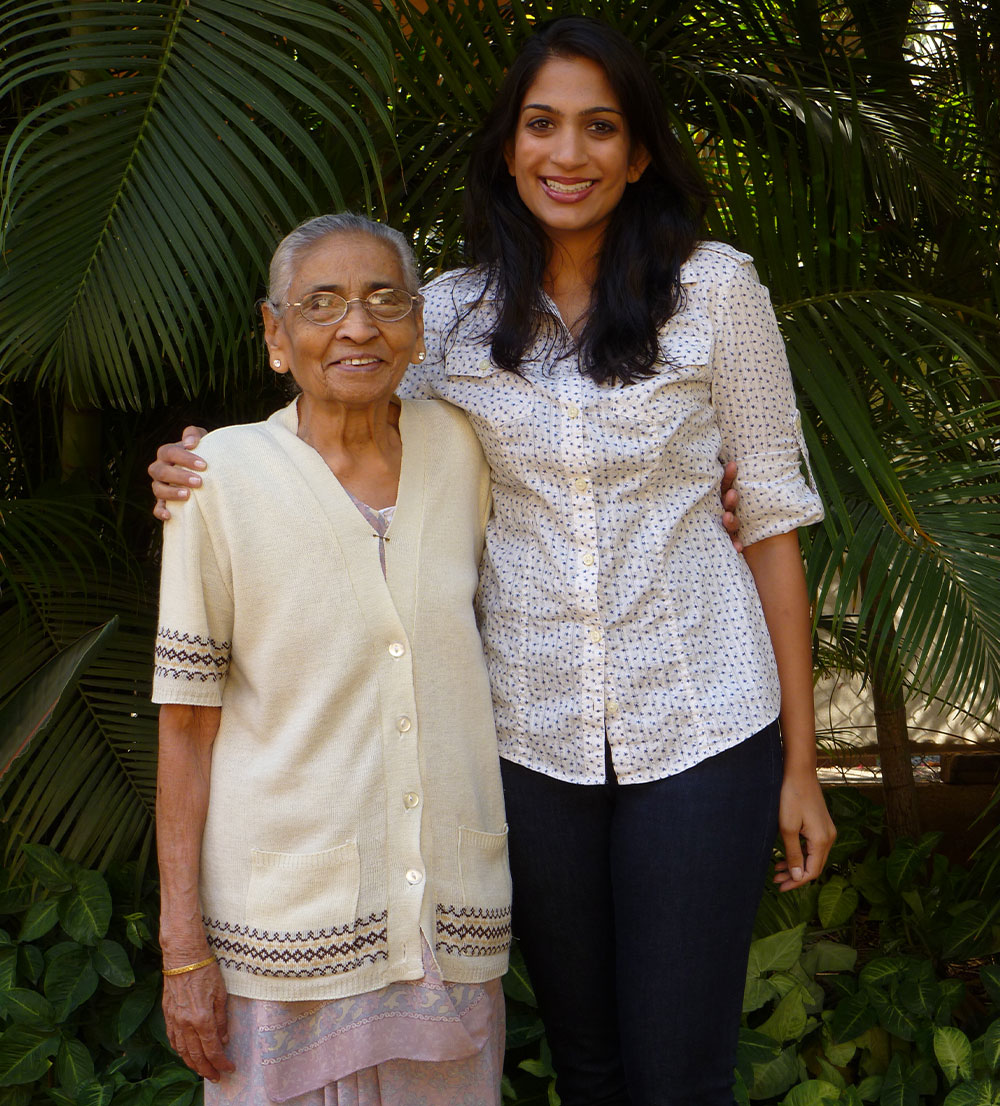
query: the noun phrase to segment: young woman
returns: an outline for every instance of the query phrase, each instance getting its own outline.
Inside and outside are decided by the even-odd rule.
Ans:
[[[405,381],[406,395],[440,397],[467,411],[492,470],[494,512],[488,528],[477,599],[502,759],[514,893],[514,921],[547,1027],[563,1106],[729,1106],[747,948],[777,824],[785,845],[774,879],[787,891],[818,876],[835,835],[816,777],[808,601],[795,528],[822,518],[821,501],[802,475],[806,455],[784,350],[769,300],[747,256],[719,243],[698,242],[706,192],[669,128],[653,77],[626,39],[597,21],[573,16],[542,26],[517,57],[481,132],[465,188],[470,268],[445,274],[424,288],[427,361]],[[716,495],[725,462],[739,464],[742,558],[720,525]],[[153,468],[158,496],[191,456],[170,448]]]

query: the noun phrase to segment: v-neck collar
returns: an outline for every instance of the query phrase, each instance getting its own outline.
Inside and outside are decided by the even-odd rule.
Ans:
[[[389,597],[405,622],[413,613],[416,589],[416,562],[423,512],[426,453],[422,421],[411,401],[402,400],[399,425],[402,453],[396,508],[392,522],[386,554],[387,575],[383,578],[378,557],[369,555],[373,531],[354,504],[349,494],[317,451],[298,437],[298,399],[267,419],[267,424],[278,443],[299,472],[316,501],[317,508],[328,520],[332,534],[349,566],[362,602],[378,606]],[[393,572],[393,562],[412,556],[412,571]]]

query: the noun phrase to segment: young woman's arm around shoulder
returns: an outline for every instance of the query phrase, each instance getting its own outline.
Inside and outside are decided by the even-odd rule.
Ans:
[[[819,876],[837,834],[817,779],[809,603],[797,533],[793,531],[761,540],[743,549],[760,597],[777,664],[781,690],[780,718],[784,756],[784,771],[779,810],[779,825],[786,857],[776,865],[775,881],[783,892],[794,889]]]

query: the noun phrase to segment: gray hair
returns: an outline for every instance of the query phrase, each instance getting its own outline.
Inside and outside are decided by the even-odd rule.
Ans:
[[[396,253],[402,270],[406,292],[417,293],[419,285],[415,256],[411,247],[404,235],[392,227],[357,214],[346,212],[318,216],[303,222],[282,239],[275,250],[270,263],[267,302],[272,311],[278,316],[282,314],[300,254],[325,238],[334,234],[360,233],[388,244]]]

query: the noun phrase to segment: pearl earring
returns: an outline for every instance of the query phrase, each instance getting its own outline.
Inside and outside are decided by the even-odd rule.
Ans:
[[[423,350],[417,353],[417,360],[421,362],[425,361],[426,354]]]
[[[275,368],[280,368],[281,364],[281,363],[280,359],[275,358],[272,363]]]

